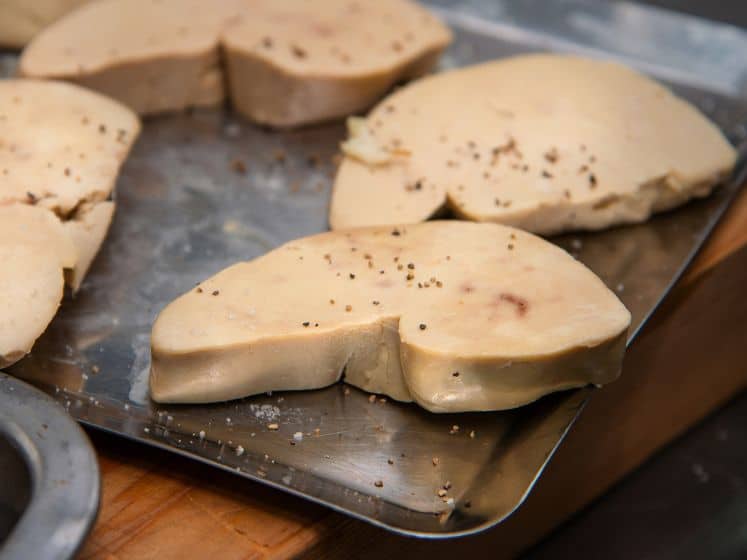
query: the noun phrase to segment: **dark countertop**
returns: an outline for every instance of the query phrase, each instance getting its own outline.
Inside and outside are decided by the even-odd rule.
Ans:
[[[664,449],[610,492],[565,524],[525,555],[526,560],[537,560],[572,557],[576,560],[603,558],[607,560],[626,559],[646,560],[723,559],[747,559],[747,392],[743,394],[683,437]]]

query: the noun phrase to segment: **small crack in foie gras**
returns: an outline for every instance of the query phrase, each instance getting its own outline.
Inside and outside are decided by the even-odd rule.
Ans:
[[[735,162],[736,152],[714,125],[693,106],[654,81],[619,64],[576,57],[546,54],[521,56],[445,72],[415,81],[381,101],[364,120],[351,120],[348,140],[341,145],[345,156],[335,180],[329,220],[332,229],[425,221],[446,208],[461,219],[510,225],[543,235],[572,230],[596,230],[619,224],[645,221],[655,212],[671,209],[694,197],[704,197],[729,174]]]
[[[602,386],[618,377],[631,315],[613,293],[593,273],[561,249],[527,232],[499,225],[436,221],[410,226],[372,228],[324,233],[293,241],[255,260],[235,264],[195,287],[167,306],[159,315],[152,330],[151,396],[157,402],[198,403],[222,401],[270,391],[316,389],[337,382],[345,371],[344,381],[367,391],[385,394],[399,401],[413,401],[434,413],[507,409],[529,403],[550,392],[593,383]]]
[[[76,292],[103,241],[112,218],[115,203],[110,200],[120,168],[139,132],[139,120],[133,112],[111,99],[68,83],[34,80],[0,80],[0,227],[3,231],[0,248],[4,256],[0,277],[0,367],[7,366],[24,356],[52,319],[61,301],[65,282]]]
[[[215,105],[229,95],[236,108],[252,120],[274,126],[296,126],[340,117],[368,108],[395,83],[428,72],[451,40],[451,32],[430,12],[410,0],[378,0],[374,3],[345,0],[316,0],[308,3],[295,0],[213,0],[208,10],[202,0],[103,0],[80,7],[39,34],[24,51],[18,69],[23,76],[63,78],[102,91],[144,114]]]

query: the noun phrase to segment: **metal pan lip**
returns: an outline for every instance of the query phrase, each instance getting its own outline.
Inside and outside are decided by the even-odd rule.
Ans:
[[[85,433],[55,400],[24,382],[0,372],[0,435],[8,439],[23,457],[31,476],[31,497],[27,507],[7,538],[0,545],[0,560],[31,558],[46,560],[68,559],[74,556],[90,531],[98,514],[100,498],[100,473],[95,453]]]

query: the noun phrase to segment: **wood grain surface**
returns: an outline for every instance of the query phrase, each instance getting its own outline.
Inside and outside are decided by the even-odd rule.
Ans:
[[[742,297],[747,281],[747,190],[743,190],[699,256],[630,349],[621,379],[596,393],[523,507],[505,523],[480,535],[447,542],[427,542],[396,536],[304,501],[189,460],[97,432],[89,432],[99,455],[103,484],[100,519],[79,556],[86,559],[188,559],[195,558],[246,559],[411,557],[447,558],[468,554],[493,558],[512,557],[601,494],[660,448],[747,386],[747,298]]]

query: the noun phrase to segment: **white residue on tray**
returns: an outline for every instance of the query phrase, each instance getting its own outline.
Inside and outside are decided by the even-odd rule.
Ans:
[[[143,405],[147,402],[149,388],[148,385],[150,366],[150,335],[141,333],[134,336],[131,346],[135,357],[130,370],[130,382],[129,401]]]
[[[268,422],[277,420],[280,414],[280,410],[278,406],[267,404],[260,405],[256,404],[250,404],[250,410],[255,416],[259,420],[263,422]]]

